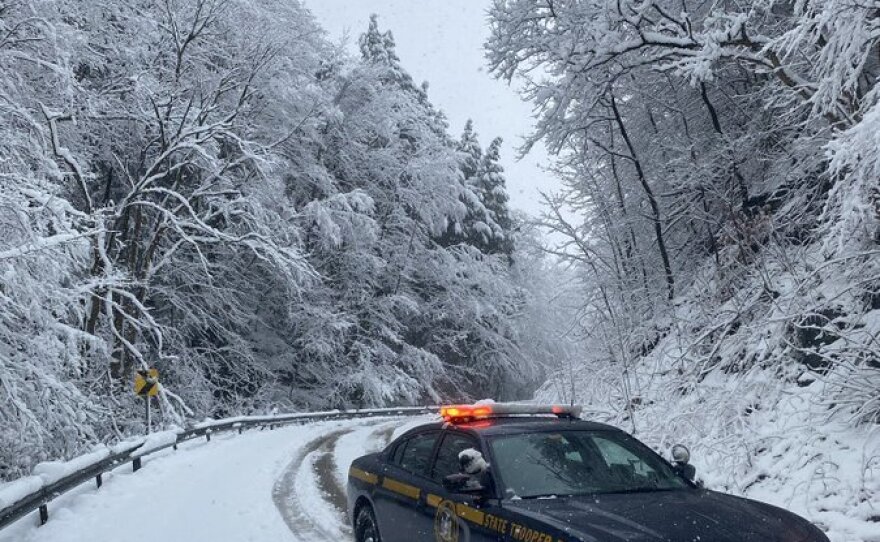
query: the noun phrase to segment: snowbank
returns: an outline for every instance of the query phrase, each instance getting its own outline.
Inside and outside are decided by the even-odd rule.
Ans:
[[[84,468],[99,462],[111,455],[111,449],[104,446],[96,447],[92,452],[74,458],[68,461],[53,461],[40,463],[34,467],[32,475],[9,482],[0,485],[0,509],[10,506],[34,493],[44,487],[51,485],[68,476]]]
[[[369,424],[355,429],[341,436],[335,445],[334,462],[336,469],[335,475],[337,483],[341,487],[345,487],[347,482],[349,468],[354,460],[362,455],[379,451],[385,446],[394,429],[402,423],[398,420],[376,425]]]
[[[28,476],[8,483],[0,484],[0,508],[4,508],[13,504],[23,499],[44,486],[43,479],[39,476]]]
[[[55,461],[45,462],[36,465],[33,471],[35,475],[40,477],[45,485],[50,485],[82,469],[95,464],[110,456],[111,452],[109,448],[102,446],[89,453],[77,457],[66,462]]]
[[[140,457],[161,449],[174,445],[177,441],[178,437],[183,431],[179,429],[173,429],[171,430],[163,431],[150,434],[144,440],[142,445],[132,452],[131,457],[135,458]]]
[[[111,450],[103,445],[96,448],[91,452],[66,461],[53,461],[40,463],[34,467],[32,475],[0,485],[0,508],[8,507],[25,498],[44,487],[51,485],[68,476],[84,468],[99,462],[111,455]]]

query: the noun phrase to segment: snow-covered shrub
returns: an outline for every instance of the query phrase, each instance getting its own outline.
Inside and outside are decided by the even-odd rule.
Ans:
[[[108,412],[91,382],[99,381],[102,375],[92,362],[107,354],[104,342],[77,329],[76,322],[94,287],[83,272],[92,243],[77,213],[58,195],[39,190],[39,184],[17,176],[18,183],[4,183],[0,190],[0,391],[0,426],[0,463],[5,470],[3,477],[27,472],[36,461],[77,453],[85,442],[94,441],[103,432],[95,428],[108,421]],[[12,172],[3,172],[7,180],[16,175]]]

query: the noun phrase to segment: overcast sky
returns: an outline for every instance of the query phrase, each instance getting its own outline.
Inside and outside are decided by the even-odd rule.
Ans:
[[[543,147],[534,149],[522,160],[517,161],[515,149],[521,145],[522,137],[532,131],[531,106],[522,101],[515,90],[502,81],[495,80],[487,71],[482,44],[488,36],[486,13],[491,0],[304,0],[335,42],[347,34],[351,51],[357,50],[357,38],[367,27],[370,14],[377,13],[381,30],[392,29],[403,66],[417,82],[428,80],[430,100],[448,115],[451,131],[456,137],[460,134],[466,120],[472,117],[484,149],[495,135],[505,139],[502,161],[507,173],[508,188],[512,206],[534,215],[539,211],[538,190],[555,190],[559,185],[552,175],[543,171],[549,160]]]

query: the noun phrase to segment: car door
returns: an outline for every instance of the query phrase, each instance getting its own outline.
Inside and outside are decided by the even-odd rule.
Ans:
[[[439,445],[431,472],[431,481],[426,489],[424,515],[432,525],[435,540],[439,542],[493,542],[501,540],[502,527],[497,504],[495,499],[488,499],[484,502],[471,496],[450,493],[443,488],[443,477],[460,472],[459,452],[468,449],[481,450],[476,438],[460,431],[446,430]]]
[[[424,520],[424,515],[420,509],[424,500],[424,487],[430,480],[429,475],[439,431],[430,431],[413,435],[396,446],[383,469],[382,479],[377,488],[374,497],[374,505],[381,535],[384,542],[433,542],[432,526]]]

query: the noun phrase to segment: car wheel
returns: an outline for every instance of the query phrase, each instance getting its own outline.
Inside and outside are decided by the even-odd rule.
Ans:
[[[355,538],[356,542],[381,542],[381,538],[376,520],[371,506],[365,505],[358,512],[355,522]]]

